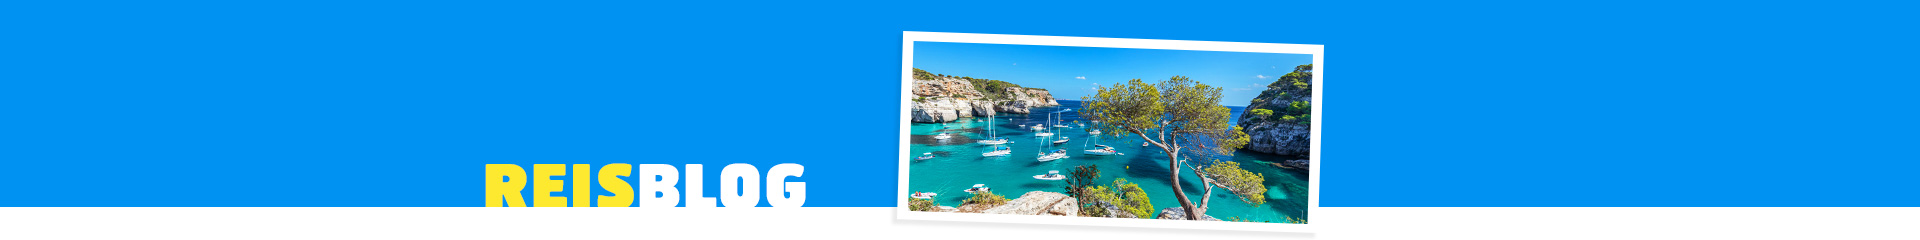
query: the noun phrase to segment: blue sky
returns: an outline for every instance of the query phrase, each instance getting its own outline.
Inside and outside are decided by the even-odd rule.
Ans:
[[[1076,100],[1093,92],[1094,84],[1109,86],[1137,78],[1150,82],[1157,82],[1176,75],[1185,76],[1201,83],[1224,88],[1222,105],[1244,106],[1278,76],[1291,72],[1294,66],[1312,63],[1310,54],[1293,54],[1137,49],[927,42],[914,42],[914,67],[933,73],[1008,81],[1022,86],[1048,89],[1057,99]]]

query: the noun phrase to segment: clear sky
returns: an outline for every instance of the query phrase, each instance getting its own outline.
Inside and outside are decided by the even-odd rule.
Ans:
[[[1095,84],[1108,86],[1137,78],[1153,83],[1178,75],[1209,85],[1224,88],[1222,105],[1244,106],[1278,76],[1291,72],[1294,66],[1311,64],[1311,54],[1295,54],[1108,48],[927,42],[914,42],[914,67],[937,74],[1001,80],[1028,87],[1048,89],[1056,99],[1075,100],[1092,93]]]

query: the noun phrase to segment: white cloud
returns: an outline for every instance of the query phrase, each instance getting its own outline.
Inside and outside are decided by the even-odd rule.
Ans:
[[[1074,78],[1078,79],[1083,80],[1087,78],[1083,76],[1078,76]]]
[[[1269,77],[1267,76],[1261,75],[1256,75],[1255,77],[1260,79],[1264,79]]]

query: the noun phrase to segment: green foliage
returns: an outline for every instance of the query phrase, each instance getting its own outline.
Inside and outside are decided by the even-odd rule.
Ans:
[[[912,68],[914,79],[919,80],[936,80],[938,77],[938,75],[930,73],[926,71],[916,68]]]
[[[1109,204],[1116,204],[1119,197],[1106,186],[1100,185],[1085,188],[1082,197],[1077,197],[1076,200],[1080,201],[1081,207],[1081,215],[1093,217],[1113,217],[1114,215],[1102,206]]]
[[[1069,172],[1069,177],[1065,180],[1067,184],[1065,191],[1069,197],[1079,198],[1083,198],[1083,192],[1090,187],[1095,186],[1094,181],[1099,178],[1100,172],[1096,166],[1090,165],[1079,165]]]
[[[1180,148],[1225,155],[1230,155],[1248,142],[1248,137],[1242,130],[1229,123],[1230,109],[1220,105],[1222,89],[1193,81],[1183,76],[1175,76],[1155,84],[1149,84],[1137,78],[1125,83],[1099,87],[1094,95],[1083,97],[1083,110],[1080,114],[1083,118],[1102,122],[1099,129],[1113,134],[1159,132],[1168,133],[1153,141],[1166,145],[1163,150],[1176,145]]]
[[[980,191],[976,192],[975,191],[973,196],[963,201],[964,204],[980,204],[988,206],[994,206],[1004,204],[1010,200],[1006,198],[995,194],[989,191]]]
[[[1274,115],[1265,115],[1261,118],[1252,118],[1288,123],[1309,124],[1312,105],[1311,101],[1286,101],[1286,106],[1272,106],[1266,104],[1277,99],[1290,99],[1296,96],[1311,96],[1313,71],[1312,64],[1296,66],[1293,72],[1284,75],[1268,86],[1270,88],[1259,98],[1253,99],[1249,111],[1257,111],[1262,110],[1273,111]]]
[[[1249,110],[1249,114],[1251,114],[1257,118],[1266,118],[1271,117],[1274,113],[1274,111],[1267,109],[1253,109]]]
[[[1176,174],[1183,164],[1182,154],[1189,158],[1210,155],[1231,155],[1250,141],[1248,135],[1237,126],[1230,124],[1231,109],[1220,105],[1222,88],[1199,83],[1183,76],[1175,76],[1155,84],[1148,84],[1137,78],[1125,83],[1099,87],[1094,94],[1083,98],[1082,118],[1102,122],[1098,129],[1115,135],[1136,134],[1159,148],[1169,156],[1169,170]],[[1203,215],[1204,208],[1193,203],[1181,188],[1182,182],[1177,173],[1169,182],[1173,188],[1173,193],[1194,220]]]
[[[1154,209],[1146,192],[1136,184],[1128,182],[1123,178],[1115,180],[1114,185],[1117,188],[1119,197],[1114,202],[1120,209],[1140,218],[1152,218]]]
[[[1243,202],[1256,206],[1265,203],[1267,188],[1264,184],[1264,176],[1258,173],[1254,173],[1243,169],[1238,162],[1215,160],[1202,169],[1205,176],[1213,180],[1215,185],[1226,188],[1241,198]]]
[[[1079,165],[1069,173],[1069,177],[1066,181],[1065,193],[1069,196],[1079,200],[1082,215],[1086,216],[1103,217],[1111,216],[1105,208],[1099,207],[1099,201],[1093,196],[1098,192],[1104,191],[1104,188],[1100,188],[1095,182],[1100,176],[1100,172],[1096,166],[1088,165]]]
[[[910,211],[928,211],[933,209],[935,205],[931,200],[912,198],[908,198]]]

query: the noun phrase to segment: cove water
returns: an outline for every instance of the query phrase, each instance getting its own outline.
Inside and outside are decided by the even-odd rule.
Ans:
[[[1031,108],[1032,114],[998,114],[990,126],[986,118],[976,117],[948,123],[912,123],[910,129],[911,153],[907,185],[909,192],[931,192],[939,194],[932,200],[939,205],[958,207],[970,194],[962,191],[976,184],[986,184],[994,193],[1012,199],[1031,191],[1065,192],[1065,180],[1040,180],[1032,177],[1052,170],[1066,176],[1078,165],[1096,165],[1101,174],[1098,184],[1110,185],[1114,179],[1124,178],[1146,191],[1157,216],[1159,210],[1180,206],[1169,183],[1166,155],[1156,147],[1142,147],[1138,136],[1102,137],[1096,143],[1113,147],[1122,155],[1099,156],[1082,154],[1082,150],[1090,148],[1096,140],[1074,121],[1092,124],[1079,118],[1080,101],[1057,100],[1062,106]],[[1306,171],[1277,168],[1269,163],[1300,158],[1240,150],[1232,156],[1218,156],[1214,158],[1239,162],[1244,169],[1264,176],[1268,190],[1265,203],[1256,206],[1223,189],[1215,189],[1207,215],[1222,219],[1235,219],[1260,222],[1284,222],[1286,217],[1306,220],[1307,180]],[[977,144],[977,140],[990,139],[989,128],[998,136],[1010,139],[1011,156],[984,157],[980,154],[990,151],[992,146]],[[1201,204],[1204,190],[1199,177],[1189,169],[1182,169],[1183,189],[1194,204]],[[1072,128],[1053,128],[1056,135],[1044,138],[1036,136],[1031,126],[1045,122],[1048,114],[1067,109],[1075,110],[1054,116]],[[1039,152],[1066,149],[1070,157],[1046,162],[1037,161]],[[1235,124],[1245,107],[1229,106]],[[923,153],[934,153],[935,158],[927,160],[911,160]],[[952,139],[938,140],[933,137],[942,132],[950,133]],[[1058,145],[1051,142],[1063,136],[1071,140]],[[1194,163],[1206,163],[1206,159],[1193,159]]]

